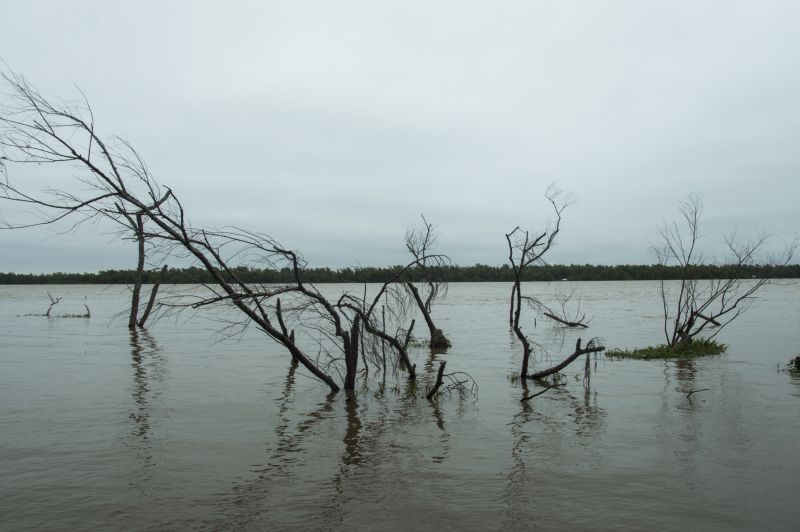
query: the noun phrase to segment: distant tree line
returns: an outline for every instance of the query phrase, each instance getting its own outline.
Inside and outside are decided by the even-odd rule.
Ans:
[[[604,281],[681,279],[685,272],[679,266],[649,265],[536,265],[523,270],[521,281]],[[514,282],[514,272],[508,265],[494,266],[476,264],[472,266],[447,265],[406,272],[405,277],[414,282],[426,282],[430,279],[442,282]],[[0,273],[0,284],[131,284],[135,282],[136,270],[105,270],[95,273],[64,273],[60,272],[41,274]],[[403,269],[400,265],[391,267],[363,267],[332,269],[325,267],[304,269],[303,281],[313,283],[381,283]],[[213,279],[206,270],[195,267],[169,269],[163,273],[157,270],[143,272],[143,283],[153,283],[159,276],[162,283],[181,284],[212,283]],[[247,283],[294,283],[294,273],[291,268],[273,269],[260,269],[249,267],[241,267],[232,269],[240,280]],[[737,269],[738,277],[800,278],[800,264],[790,264],[783,266],[750,266]],[[692,269],[691,276],[696,279],[716,279],[729,278],[732,274],[732,267],[721,265],[701,265]]]

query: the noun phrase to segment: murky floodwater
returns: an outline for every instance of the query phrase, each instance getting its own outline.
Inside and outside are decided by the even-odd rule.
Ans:
[[[800,282],[767,287],[748,313],[719,337],[731,346],[726,354],[690,363],[598,360],[589,387],[576,377],[582,363],[568,368],[569,384],[522,404],[523,388],[512,377],[519,369],[520,350],[507,330],[507,284],[454,284],[434,315],[455,344],[446,355],[432,357],[420,348],[413,355],[422,376],[418,390],[409,389],[402,377],[380,386],[380,375],[372,374],[350,401],[343,392],[334,396],[301,368],[292,371],[288,355],[253,329],[237,340],[220,341],[219,323],[202,318],[164,320],[132,337],[123,318],[112,319],[127,304],[125,287],[65,286],[0,286],[0,530],[283,530],[502,530],[539,528],[545,530],[795,530],[800,466],[800,379],[777,368],[800,350]],[[602,337],[608,346],[634,346],[661,342],[660,306],[654,282],[576,283],[583,311],[593,318],[589,331],[567,331],[563,345],[550,343],[555,329],[530,317],[527,329],[557,357],[569,353],[578,334]],[[440,360],[448,360],[448,371],[468,371],[480,385],[478,401],[443,398],[433,405],[421,397]],[[92,319],[34,317],[48,308],[47,290],[63,299],[54,313],[82,313],[84,300],[92,310]],[[568,284],[531,284],[528,289],[542,296]],[[323,286],[331,295],[347,287]],[[688,390],[709,389],[686,398]]]

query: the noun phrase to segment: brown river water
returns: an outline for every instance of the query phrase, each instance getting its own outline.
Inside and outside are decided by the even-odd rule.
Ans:
[[[127,306],[128,290],[118,286],[0,286],[0,530],[797,530],[797,500],[800,484],[800,378],[782,369],[800,350],[800,282],[788,281],[766,287],[746,314],[717,337],[730,346],[726,354],[688,362],[593,359],[591,382],[582,382],[583,361],[566,369],[568,383],[523,404],[524,389],[516,378],[522,352],[507,328],[508,283],[452,283],[445,301],[434,309],[434,316],[454,343],[447,353],[433,356],[422,347],[412,352],[421,379],[416,389],[391,372],[384,387],[377,372],[359,381],[355,395],[333,394],[301,368],[292,372],[288,354],[255,329],[226,340],[221,323],[203,312],[161,320],[132,337],[119,313]],[[591,321],[589,330],[563,332],[528,313],[525,328],[556,360],[569,354],[577,336],[601,338],[608,347],[633,347],[663,342],[657,284],[647,281],[528,284],[525,291],[545,298],[566,288],[574,289]],[[440,360],[447,360],[447,370],[468,372],[480,386],[477,398],[442,397],[432,404],[423,397]],[[85,302],[92,310],[91,319],[37,317],[48,305],[47,291],[62,299],[52,313],[80,313]],[[358,285],[321,285],[322,292],[362,291]]]

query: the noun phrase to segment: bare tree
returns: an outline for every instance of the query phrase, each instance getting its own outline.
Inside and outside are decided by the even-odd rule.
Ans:
[[[680,283],[675,291],[669,283],[662,280],[660,286],[663,314],[664,333],[669,346],[690,343],[698,335],[705,332],[706,338],[712,338],[747,309],[757,291],[769,282],[770,274],[776,267],[788,264],[794,255],[797,245],[797,238],[785,245],[778,255],[769,257],[764,255],[770,239],[765,233],[758,234],[753,240],[743,240],[734,232],[724,238],[728,253],[722,264],[726,277],[719,279],[703,279],[702,267],[712,263],[698,247],[701,236],[700,229],[703,207],[701,199],[695,195],[691,195],[679,205],[680,218],[679,222],[665,223],[659,229],[660,243],[653,248],[659,264],[679,267],[681,272]],[[759,276],[752,276],[753,266],[760,266]]]
[[[449,348],[451,343],[440,328],[437,328],[432,318],[432,305],[442,296],[446,294],[447,283],[436,280],[431,266],[441,266],[442,256],[437,255],[430,257],[431,252],[436,246],[438,236],[433,227],[422,215],[422,227],[408,228],[405,235],[405,246],[416,262],[415,271],[423,274],[425,287],[422,292],[411,279],[407,279],[404,283],[425,321],[430,333],[429,348],[436,350],[441,350]]]
[[[523,273],[529,266],[542,262],[544,256],[551,248],[560,229],[562,214],[568,203],[561,192],[556,190],[551,187],[546,191],[546,197],[551,206],[556,219],[553,225],[537,232],[524,231],[518,226],[505,236],[507,241],[510,263],[514,277],[512,287],[509,312],[509,324],[523,346],[523,357],[520,375],[523,379],[527,376],[530,356],[533,350],[531,342],[520,327],[520,319],[523,305],[522,280]]]
[[[345,388],[354,388],[362,329],[387,341],[395,350],[410,378],[414,378],[414,368],[407,356],[407,335],[401,342],[397,334],[389,334],[378,327],[375,309],[379,301],[392,302],[390,296],[401,292],[391,289],[397,278],[386,281],[372,301],[345,296],[337,302],[328,301],[314,286],[303,282],[305,262],[300,254],[282,246],[270,236],[237,228],[214,230],[192,227],[176,194],[156,182],[138,153],[127,141],[119,138],[104,139],[95,131],[95,120],[87,101],[53,104],[20,76],[3,74],[12,94],[9,103],[0,108],[0,199],[35,207],[38,218],[21,222],[2,221],[2,228],[13,229],[54,224],[70,217],[76,225],[89,220],[105,219],[127,235],[133,230],[139,245],[139,273],[143,264],[143,243],[146,239],[154,254],[194,261],[210,275],[212,282],[205,285],[206,293],[174,296],[164,308],[168,310],[213,306],[234,309],[240,317],[229,323],[229,330],[243,330],[253,324],[288,351],[291,357],[334,391],[340,389],[333,374],[340,374]],[[7,165],[61,165],[79,172],[75,180],[58,189],[28,191],[9,181]],[[244,282],[233,262],[276,268],[289,267],[294,273],[293,282],[281,286],[253,285]],[[292,325],[304,327],[317,341],[309,347],[316,349],[316,356],[298,338]],[[135,289],[130,324],[134,324],[138,308],[138,295]],[[407,268],[415,266],[419,261],[415,260]]]
[[[552,247],[561,227],[562,215],[569,202],[562,192],[550,186],[545,195],[555,216],[555,221],[548,227],[540,231],[533,232],[521,230],[519,226],[509,233],[505,234],[509,252],[509,259],[514,277],[510,301],[509,318],[510,325],[523,348],[523,357],[520,378],[540,379],[558,372],[581,355],[604,350],[595,339],[590,341],[585,348],[581,348],[579,339],[574,353],[563,362],[549,369],[529,375],[528,369],[534,344],[523,331],[520,325],[523,302],[540,310],[545,309],[552,317],[556,315],[537,299],[523,294],[522,280],[524,271],[531,265],[543,263],[543,257]]]

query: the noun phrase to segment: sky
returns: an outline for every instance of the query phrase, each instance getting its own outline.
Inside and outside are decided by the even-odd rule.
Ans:
[[[552,182],[572,196],[556,245],[545,258],[552,263],[651,264],[660,223],[676,219],[679,202],[695,193],[704,201],[703,244],[709,256],[722,255],[721,236],[735,229],[742,235],[768,231],[777,247],[800,230],[800,3],[793,1],[449,1],[131,1],[4,2],[0,27],[0,54],[5,70],[20,74],[51,98],[75,99],[80,88],[91,103],[101,135],[124,137],[141,153],[156,179],[176,191],[195,227],[238,226],[270,234],[286,246],[301,251],[311,266],[380,266],[407,262],[403,234],[424,215],[439,231],[438,250],[458,264],[503,264],[508,258],[504,235],[516,227],[541,230],[553,218],[543,195]],[[0,272],[91,271],[135,267],[135,247],[99,223],[64,234],[65,227],[0,232]],[[74,168],[49,168],[48,185],[67,188],[74,182]],[[11,221],[19,208],[0,201],[0,215]],[[25,168],[8,166],[9,180],[25,180]]]

